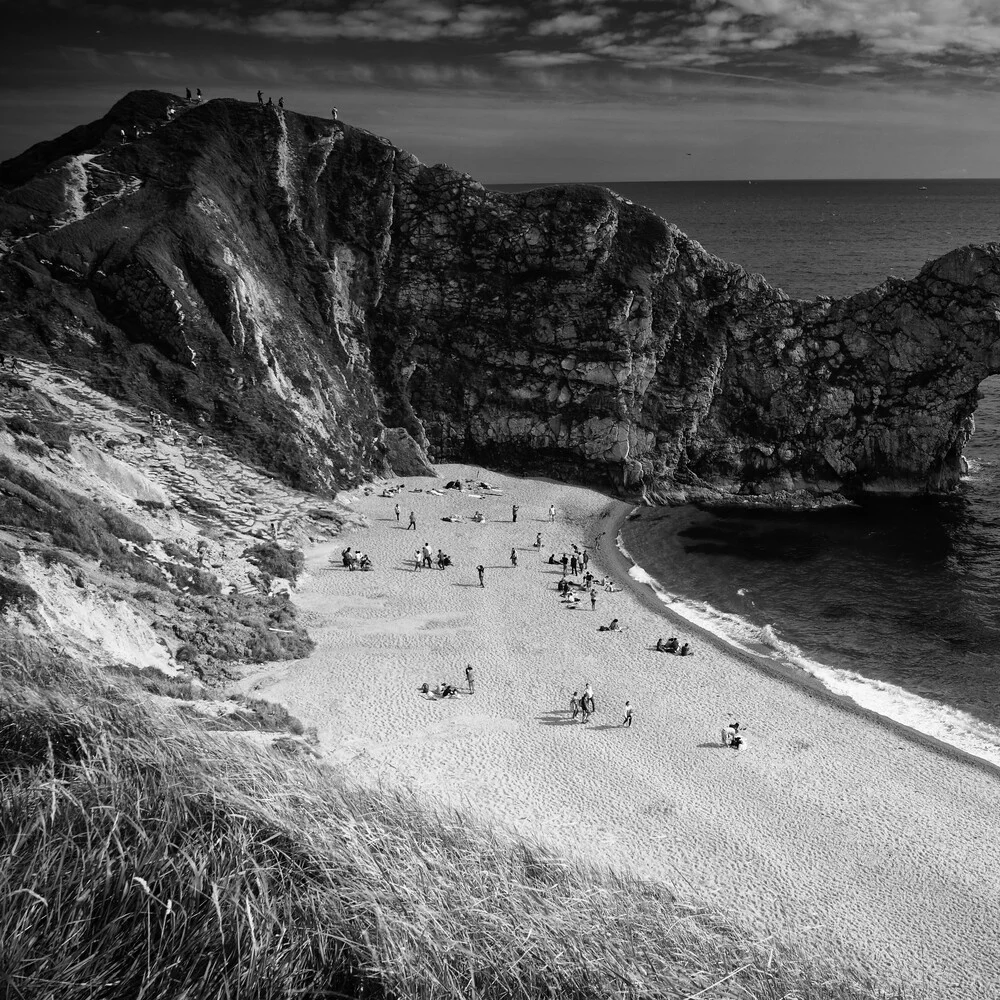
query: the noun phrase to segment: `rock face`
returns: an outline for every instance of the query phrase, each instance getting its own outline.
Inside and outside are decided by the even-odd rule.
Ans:
[[[296,485],[328,489],[398,463],[420,468],[427,452],[436,459],[476,458],[488,464],[563,471],[655,498],[784,490],[941,490],[956,484],[982,378],[1000,372],[1000,245],[962,248],[930,264],[911,282],[895,280],[842,300],[795,301],[737,266],[724,263],[657,216],[599,187],[571,186],[502,195],[443,165],[428,167],[368,131],[226,99],[199,105],[146,91],[126,97],[103,119],[1,165],[0,333],[8,350],[43,352],[128,397],[204,425]]]

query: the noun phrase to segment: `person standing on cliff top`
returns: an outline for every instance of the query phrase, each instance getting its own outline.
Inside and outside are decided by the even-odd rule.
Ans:
[[[400,522],[401,510],[399,503],[396,503],[394,509],[396,521]]]
[[[201,102],[202,100],[202,92],[200,87],[196,89],[196,101]]]
[[[519,506],[515,503],[512,507],[512,523],[517,523],[517,515],[519,510]]]
[[[550,504],[549,510],[548,515],[549,513],[549,522],[555,522],[556,510],[554,504]]]
[[[477,570],[479,581],[480,588],[484,588],[484,577],[485,567],[481,564],[477,566]]]
[[[411,529],[416,530],[417,525],[416,523],[415,512],[411,510],[409,517],[409,523],[406,531]]]
[[[257,92],[257,97],[258,103],[259,105],[263,105],[263,98],[262,91],[259,89]]]
[[[278,107],[282,109],[284,108],[283,97],[284,96],[279,96]]]
[[[190,89],[191,88],[186,88],[186,97],[187,101],[192,99],[192,95]]]
[[[334,106],[331,111],[332,119],[337,122],[338,119],[338,109]]]

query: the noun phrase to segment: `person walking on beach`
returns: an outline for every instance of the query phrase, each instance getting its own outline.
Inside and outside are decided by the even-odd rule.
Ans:
[[[401,511],[400,505],[396,502],[394,509],[396,521],[398,522],[400,521]]]
[[[589,561],[589,557],[588,553],[586,549],[584,549],[581,560],[583,569],[586,571],[588,568]]]
[[[421,569],[422,565],[422,554],[420,549],[415,550],[414,563],[414,571]]]
[[[477,566],[477,571],[479,580],[479,584],[482,589],[484,586],[484,577],[485,567],[481,564]]]
[[[519,506],[515,503],[512,507],[512,523],[517,523],[517,515],[519,510]]]
[[[539,550],[539,554],[541,553],[542,543],[542,535],[539,531],[536,536],[536,540],[534,544],[534,547]]]
[[[590,598],[591,602],[592,612],[596,610],[597,597],[597,593],[596,588],[592,588],[590,592]]]
[[[517,556],[516,549],[512,547],[510,557],[512,568],[517,568]]]
[[[409,523],[406,531],[411,529],[416,530],[417,525],[416,524],[415,512],[411,510],[409,517]]]
[[[629,701],[626,701],[625,706],[625,713],[621,726],[631,728],[632,725],[633,711],[632,707]]]
[[[465,674],[469,695],[474,694],[474,672],[471,664],[467,664],[465,670]]]
[[[555,521],[556,511],[555,506],[551,503],[548,511],[549,517],[549,521],[550,523]]]
[[[428,568],[432,568],[433,565],[432,554],[427,541],[426,540],[421,550],[422,552],[422,565]]]
[[[571,696],[570,701],[571,720],[575,721],[580,713],[580,705],[578,693],[575,689]]]
[[[578,561],[575,553],[570,560],[570,567],[571,571],[574,576],[578,575]]]
[[[563,572],[563,576],[566,576],[569,559],[566,553],[563,553],[561,559],[562,570]]]

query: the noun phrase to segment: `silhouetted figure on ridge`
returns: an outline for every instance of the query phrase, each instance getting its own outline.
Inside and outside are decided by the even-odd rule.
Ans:
[[[192,99],[192,95],[190,89],[191,88],[186,88],[186,97],[187,101]]]
[[[199,86],[196,91],[196,100],[199,102],[203,101],[202,100],[202,92]]]
[[[269,96],[266,103],[266,106],[271,107],[273,107],[273,101],[271,97]]]
[[[263,91],[259,90],[257,92],[257,96],[258,104],[263,105],[263,97],[262,92]]]
[[[278,103],[278,107],[282,109],[284,108],[283,97],[282,95],[279,99]]]
[[[338,120],[338,109],[335,107],[333,107],[331,113],[334,121]]]

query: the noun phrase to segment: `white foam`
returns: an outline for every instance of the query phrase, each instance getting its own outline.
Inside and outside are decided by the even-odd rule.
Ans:
[[[660,601],[681,617],[720,638],[736,649],[769,658],[801,671],[817,680],[832,693],[848,698],[859,706],[1000,767],[1000,731],[965,712],[932,699],[922,697],[893,683],[863,676],[853,671],[831,667],[809,658],[797,646],[782,639],[778,630],[772,624],[759,627],[739,616],[721,611],[706,603],[684,599],[670,592],[633,560],[619,534],[617,546],[630,565],[629,576],[638,583],[649,586]]]

